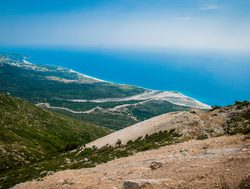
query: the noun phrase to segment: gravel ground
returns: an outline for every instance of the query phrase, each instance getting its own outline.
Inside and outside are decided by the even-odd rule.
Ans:
[[[104,164],[99,165],[94,168],[61,171],[46,177],[41,181],[35,181],[23,183],[15,186],[14,189],[60,189],[64,188],[77,189],[121,189],[123,185],[126,181],[140,185],[146,184],[145,188],[165,189],[172,188],[187,188],[198,189],[203,188],[207,189],[216,188],[222,188],[226,186],[232,188],[236,187],[245,176],[250,173],[250,140],[246,139],[241,135],[224,136],[206,139],[207,140],[193,140],[186,142],[160,148],[160,149],[141,152],[129,157],[117,159]],[[157,162],[162,165],[153,170],[150,166],[153,162]]]

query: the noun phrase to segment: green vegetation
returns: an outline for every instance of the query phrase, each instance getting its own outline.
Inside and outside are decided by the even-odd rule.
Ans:
[[[40,161],[54,157],[54,156],[70,150],[74,149],[95,139],[110,133],[109,129],[104,128],[85,122],[81,121],[37,107],[32,104],[5,94],[0,94],[0,167],[1,175],[13,169],[17,170],[21,169],[22,166],[31,165]]]
[[[138,100],[123,101],[115,102],[104,102],[100,103],[94,102],[86,102],[82,103],[70,101],[56,99],[52,99],[49,101],[51,106],[62,107],[63,107],[78,111],[86,111],[94,108],[98,106],[98,107],[105,108],[112,108],[119,105],[128,104],[132,104],[137,103],[142,101]]]
[[[62,113],[68,116],[72,117],[92,123],[97,124],[95,125],[100,125],[104,127],[109,128],[113,130],[118,130],[124,128],[124,127],[132,125],[138,122],[125,114],[119,113],[99,112],[101,111],[94,112],[90,114],[74,114],[70,112],[61,110],[54,110],[60,113]]]
[[[61,170],[92,167],[98,164],[107,162],[114,159],[131,155],[137,152],[143,151],[151,149],[156,149],[162,146],[168,145],[180,142],[179,135],[174,132],[176,131],[172,130],[168,132],[167,131],[163,132],[156,133],[152,135],[141,138],[141,137],[134,141],[130,141],[126,144],[121,144],[121,142],[117,142],[117,145],[114,147],[107,145],[99,149],[94,146],[91,148],[86,148],[81,152],[79,154],[79,149],[77,150],[59,155],[34,164],[30,165],[23,166],[17,169],[14,169],[7,171],[3,174],[1,172],[0,184],[3,188],[7,188],[12,186],[18,183],[23,182],[29,180],[36,179],[52,172]]]
[[[209,110],[212,111],[213,111],[217,109],[221,109],[221,106],[220,106],[214,105],[216,106],[211,106],[213,107]]]
[[[185,107],[181,106],[178,106],[166,101],[148,101],[150,102],[145,102],[147,103],[137,105],[136,108],[130,108],[131,112],[131,114],[135,116],[136,117],[138,117],[139,121],[142,121],[159,115],[170,112],[181,111],[186,111],[190,109],[190,108]]]
[[[250,105],[250,102],[248,101],[241,101],[243,102],[239,101],[235,101],[236,110],[237,109],[241,109]]]
[[[145,92],[147,89],[129,85],[121,85],[105,82],[95,82],[91,79],[79,76],[78,74],[67,69],[55,66],[35,65],[28,65],[23,63],[23,58],[21,55],[11,54],[0,54],[0,91],[2,92],[9,93],[14,96],[27,100],[33,103],[42,103],[47,102],[52,106],[68,108],[77,111],[86,111],[98,106],[102,108],[113,108],[116,106],[126,104],[136,104],[134,105],[122,108],[123,110],[114,112],[98,110],[94,112],[85,114],[78,114],[63,110],[59,111],[61,113],[72,117],[116,130],[123,128],[138,122],[167,112],[187,110],[188,108],[176,105],[166,102],[151,101],[141,104],[137,104],[142,101],[138,100],[134,100],[117,102],[100,102],[102,103],[88,102],[81,103],[69,101],[67,99],[85,99],[89,100],[93,99],[112,98],[121,98],[140,94]],[[50,109],[57,111],[56,109]]]
[[[226,134],[232,135],[235,134],[239,133],[246,134],[250,134],[250,108],[249,110],[250,103],[249,101],[245,101],[241,102],[240,101],[236,101],[234,106],[236,107],[236,111],[232,113],[229,120],[227,122],[225,129]]]
[[[126,109],[122,112],[112,112],[98,111],[98,110],[90,114],[74,114],[70,112],[62,110],[55,110],[71,117],[74,117],[78,119],[83,120],[99,125],[115,130],[119,130],[123,128],[144,120],[166,113],[170,112],[179,111],[184,111],[189,109],[190,108],[175,105],[171,103],[160,101],[162,102],[155,101],[151,101],[141,104],[136,105],[138,106],[132,106],[126,107]],[[111,103],[102,103],[107,106],[113,104]],[[135,102],[133,101],[129,101],[125,103],[127,104]],[[96,105],[103,106],[99,104],[98,104]],[[125,102],[121,102],[119,103],[123,103]]]
[[[73,80],[77,80],[79,79],[76,73],[71,73],[66,69],[62,70],[58,70],[56,66],[43,66],[39,65],[39,69],[43,69],[43,71],[36,70],[32,69],[25,69],[25,68],[3,63],[0,62],[0,68],[1,72],[0,79],[0,90],[33,102],[44,102],[45,98],[49,102],[57,97],[57,99],[86,99],[111,98],[119,98],[123,97],[130,96],[144,92],[145,90],[141,88],[132,86],[125,88],[119,85],[103,82],[94,83],[93,81],[79,82],[68,83],[66,82],[60,82],[56,80],[51,80],[46,77],[50,76],[54,76],[66,79]],[[10,61],[12,60],[6,60],[3,62]],[[22,64],[19,62],[12,62],[17,63]],[[0,56],[1,59],[1,53]]]
[[[197,140],[204,140],[208,138],[208,135],[206,134],[202,134],[198,136],[197,135]]]

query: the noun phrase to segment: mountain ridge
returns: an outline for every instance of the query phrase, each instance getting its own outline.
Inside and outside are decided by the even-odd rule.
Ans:
[[[217,136],[224,134],[223,125],[225,124],[223,118],[219,115],[213,116],[213,120],[210,115],[215,113],[204,112],[197,109],[193,109],[189,111],[176,112],[172,112],[168,113],[158,116],[152,118],[112,133],[87,144],[86,143],[86,147],[90,147],[95,146],[99,148],[104,147],[102,146],[108,145],[115,146],[118,139],[122,144],[126,144],[130,140],[135,140],[140,137],[144,138],[147,135],[151,135],[155,133],[173,130],[182,136],[182,138],[190,138],[197,137],[205,133],[209,136],[206,137]],[[198,128],[202,131],[194,131],[194,129],[198,129]],[[206,132],[206,130],[214,130],[210,132]],[[192,125],[195,124],[195,126]]]
[[[250,103],[247,101],[242,102],[236,101],[234,105],[223,107],[215,107],[209,111],[205,111],[198,109],[192,109],[188,111],[172,112],[160,115],[152,118],[130,126],[105,136],[97,139],[85,145],[83,148],[88,147],[93,147],[101,148],[105,146],[116,146],[119,140],[119,144],[125,144],[130,141],[134,141],[139,138],[144,138],[155,133],[162,132],[168,132],[173,131],[179,135],[181,140],[192,139],[199,139],[220,136],[226,134],[234,134],[238,132],[246,134],[250,133],[250,115],[249,117],[250,109]]]

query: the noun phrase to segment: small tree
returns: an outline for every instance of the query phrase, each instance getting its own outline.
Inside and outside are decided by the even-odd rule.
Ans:
[[[127,142],[127,145],[131,145],[133,142],[134,141],[130,140]]]
[[[122,142],[121,141],[119,138],[116,142],[116,146],[120,146]]]

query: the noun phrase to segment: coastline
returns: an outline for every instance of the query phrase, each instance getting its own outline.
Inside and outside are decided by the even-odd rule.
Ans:
[[[164,93],[170,93],[174,94],[174,93],[178,94],[178,95],[191,100],[195,102],[200,107],[196,107],[196,108],[207,109],[211,109],[211,106],[208,104],[202,102],[197,99],[194,98],[190,96],[188,96],[182,93],[177,91],[173,91],[159,90],[151,89],[135,85],[131,85],[132,86],[139,88],[145,89],[146,91]],[[44,64],[42,65],[53,66],[67,70],[71,73],[75,73],[83,77],[89,78],[99,82],[104,82],[119,85],[129,85],[131,84],[124,84],[108,81],[104,80],[94,77],[84,74],[78,71],[76,71],[70,68],[56,65],[50,64]],[[171,100],[166,100],[169,102],[173,104],[182,106],[186,107],[190,107],[191,106],[188,106],[185,104],[175,102]],[[40,65],[38,64],[33,63],[29,61],[28,61],[26,57],[23,58],[23,62],[24,64],[33,65]],[[77,100],[82,100],[80,99],[74,99]],[[195,108],[194,106],[193,108]]]

